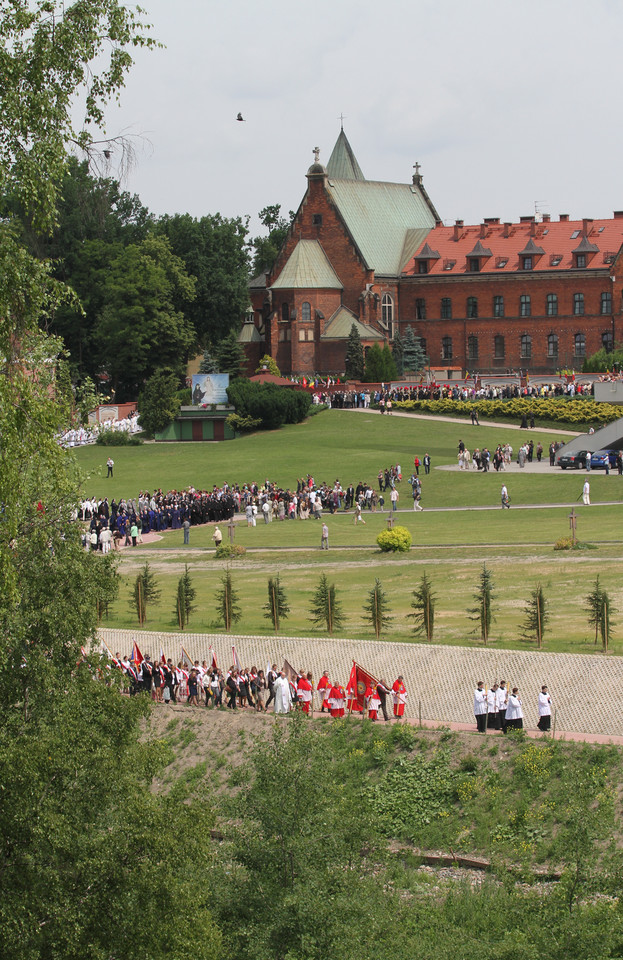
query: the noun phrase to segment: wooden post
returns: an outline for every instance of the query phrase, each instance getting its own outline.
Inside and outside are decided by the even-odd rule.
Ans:
[[[233,544],[234,542],[235,526],[236,526],[233,518],[231,518],[228,524],[228,528],[230,543]]]
[[[553,741],[555,738],[557,713],[556,708],[554,708],[553,713],[553,719],[552,736]]]
[[[421,701],[419,701],[418,704],[418,708],[419,726],[420,730],[422,727],[422,710]]]
[[[575,514],[575,508],[573,507],[571,512],[569,516],[569,524],[571,531],[571,536],[573,545],[575,545],[577,541],[576,533],[577,523],[577,517]]]

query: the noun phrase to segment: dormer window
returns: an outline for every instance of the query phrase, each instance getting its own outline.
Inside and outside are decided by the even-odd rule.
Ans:
[[[576,262],[575,267],[581,269],[586,267],[586,254],[576,254]]]
[[[478,258],[469,258],[469,272],[480,272],[480,262]]]
[[[533,256],[525,256],[522,258],[523,264],[523,270],[533,270]]]
[[[428,273],[428,264],[426,260],[418,260],[418,272],[420,275]]]

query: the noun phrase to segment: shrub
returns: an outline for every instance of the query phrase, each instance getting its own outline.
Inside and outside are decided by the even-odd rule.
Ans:
[[[394,404],[394,409],[409,412],[422,411],[444,415],[460,415],[469,416],[472,411],[476,409],[480,418],[521,420],[524,415],[528,416],[532,415],[539,420],[563,422],[581,425],[603,425],[620,418],[620,409],[614,404],[598,403],[591,397],[525,398],[470,401],[460,401],[449,399],[432,399],[397,401]]]
[[[253,418],[249,416],[242,416],[236,413],[231,413],[226,419],[226,423],[237,433],[250,432],[259,428],[262,422],[260,419]]]
[[[223,543],[215,550],[215,557],[218,559],[235,559],[244,556],[246,553],[246,549],[243,545]]]
[[[276,429],[285,424],[295,424],[303,421],[307,415],[312,402],[311,396],[307,393],[293,388],[283,387],[268,383],[262,384],[239,378],[227,388],[228,399],[239,416],[259,419],[261,429]]]
[[[382,552],[407,552],[411,549],[412,539],[410,532],[405,527],[399,526],[395,526],[392,530],[382,531],[377,537],[376,542]]]
[[[115,431],[111,429],[105,429],[98,434],[96,440],[96,444],[106,446],[137,446],[142,444],[143,440],[136,434],[131,434],[126,431]]]
[[[574,543],[571,537],[566,536],[560,538],[555,542],[554,546],[554,550],[568,550],[573,549]]]

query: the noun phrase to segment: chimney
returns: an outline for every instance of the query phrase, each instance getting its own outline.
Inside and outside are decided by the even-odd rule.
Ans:
[[[533,215],[529,215],[531,216],[520,216],[520,223],[524,223],[533,222],[535,221],[535,216]]]
[[[560,214],[559,217],[559,221],[562,222],[568,222],[569,220],[569,214]]]
[[[487,226],[486,222],[483,222],[480,226],[480,237],[481,239],[485,239],[487,235]]]
[[[550,221],[550,215],[549,213],[545,214],[545,212],[542,216],[542,221],[545,223],[549,223]]]
[[[464,222],[463,220],[455,220],[454,232],[453,237],[454,241],[458,241],[461,235]]]
[[[583,226],[582,227],[582,232],[584,236],[588,236],[590,232],[591,226],[593,222],[592,218],[590,219],[584,218],[582,222]]]
[[[488,218],[484,218],[484,223],[488,225],[496,225],[500,223],[500,218],[492,217]]]
[[[503,237],[507,239],[510,235],[512,224],[511,222],[505,222],[503,226]]]
[[[614,211],[613,214],[614,219],[623,219],[623,211]]]

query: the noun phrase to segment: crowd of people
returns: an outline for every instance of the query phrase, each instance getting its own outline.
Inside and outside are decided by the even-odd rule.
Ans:
[[[554,382],[546,384],[527,384],[522,386],[518,383],[480,385],[479,379],[459,384],[443,383],[424,383],[416,385],[390,387],[382,385],[380,389],[320,389],[314,395],[314,403],[325,403],[333,408],[344,409],[367,408],[373,405],[380,407],[382,403],[385,412],[391,412],[393,403],[410,400],[445,400],[468,401],[526,398],[551,398],[560,397],[591,396],[594,392],[592,383],[580,383],[573,379],[566,382]]]
[[[483,681],[478,681],[474,694],[474,713],[478,732],[486,733],[488,729],[505,732],[510,729],[522,729],[524,720],[523,704],[518,687],[514,686],[509,690],[506,680],[493,681],[488,691]],[[547,686],[543,684],[537,698],[538,728],[541,732],[547,732],[551,729],[552,701]]]
[[[79,426],[69,429],[58,435],[58,441],[61,446],[68,448],[95,443],[100,433],[107,431],[118,432],[125,432],[131,434],[139,433],[141,429],[137,412],[126,418],[118,419],[111,419],[100,422],[96,421],[85,426]]]

